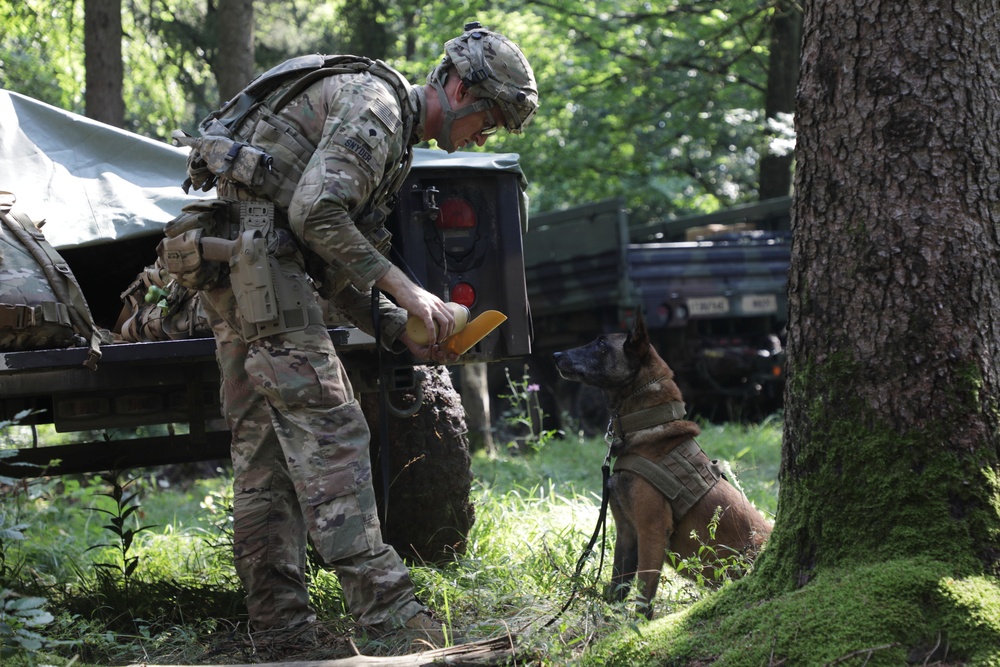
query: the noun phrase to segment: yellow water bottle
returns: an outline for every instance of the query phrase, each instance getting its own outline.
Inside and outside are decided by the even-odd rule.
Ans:
[[[422,320],[414,315],[408,317],[406,325],[406,331],[410,339],[415,343],[419,345],[426,345],[428,341],[427,331]],[[453,302],[446,302],[446,306],[450,309],[454,316],[455,320],[455,325],[453,334],[462,331],[468,323],[470,316],[470,310],[464,305]]]

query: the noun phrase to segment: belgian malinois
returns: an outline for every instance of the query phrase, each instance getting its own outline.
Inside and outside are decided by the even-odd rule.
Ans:
[[[610,481],[610,506],[617,527],[612,582],[608,592],[613,601],[625,600],[633,577],[639,576],[639,610],[648,618],[652,618],[652,600],[656,592],[662,567],[669,551],[677,555],[674,564],[694,556],[701,556],[701,575],[714,582],[719,560],[738,553],[752,561],[771,531],[771,526],[692,439],[701,433],[698,425],[684,419],[682,396],[669,367],[651,345],[641,312],[627,334],[602,335],[587,345],[553,355],[562,377],[602,389],[612,413],[608,431],[611,455],[617,458]],[[721,512],[713,537],[707,529],[717,511]],[[699,573],[687,566],[680,571],[692,579]],[[713,548],[698,552],[703,543]]]

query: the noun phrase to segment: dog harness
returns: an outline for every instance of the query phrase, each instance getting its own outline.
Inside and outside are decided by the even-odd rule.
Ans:
[[[693,438],[687,438],[660,460],[653,461],[637,454],[623,454],[617,458],[613,467],[614,472],[629,471],[641,476],[656,488],[670,503],[675,519],[679,520],[703,497],[716,485],[723,474],[717,460],[710,460]],[[614,439],[623,441],[627,433],[645,429],[682,418],[685,412],[683,403],[672,402],[622,417],[613,416],[609,425],[608,432]]]

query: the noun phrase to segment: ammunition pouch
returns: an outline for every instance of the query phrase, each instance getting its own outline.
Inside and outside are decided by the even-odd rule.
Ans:
[[[201,240],[205,237],[229,238],[231,226],[229,219],[230,203],[222,200],[202,200],[185,206],[179,216],[168,223],[165,229],[166,236],[158,245],[157,252],[162,266],[178,284],[189,289],[202,290],[212,289],[218,285],[224,274],[221,263],[202,261]]]

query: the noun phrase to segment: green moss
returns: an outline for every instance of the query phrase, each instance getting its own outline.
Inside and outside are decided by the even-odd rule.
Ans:
[[[614,635],[587,652],[583,665],[686,665],[697,659],[715,659],[714,665],[739,667],[765,664],[820,665],[859,651],[856,659],[841,661],[842,665],[901,665],[911,661],[920,664],[936,649],[930,662],[946,657],[976,665],[1000,666],[1000,580],[988,577],[955,577],[952,563],[919,559],[905,559],[851,568],[823,570],[805,587],[770,599],[758,600],[752,581],[757,575],[727,587],[688,610]]]
[[[789,389],[797,401],[788,422],[795,430],[793,442],[786,442],[776,527],[766,554],[759,564],[772,594],[793,590],[823,567],[881,562],[921,554],[932,560],[951,561],[963,572],[977,572],[991,559],[986,555],[1000,544],[1000,485],[994,471],[998,462],[985,446],[980,456],[968,456],[954,443],[955,434],[965,429],[970,413],[980,409],[980,380],[973,370],[957,374],[951,390],[945,392],[963,405],[952,411],[965,425],[929,421],[906,432],[898,425],[883,421],[860,401],[854,384],[866,373],[841,357],[828,362],[799,369]],[[807,392],[806,388],[825,387],[823,393]]]

